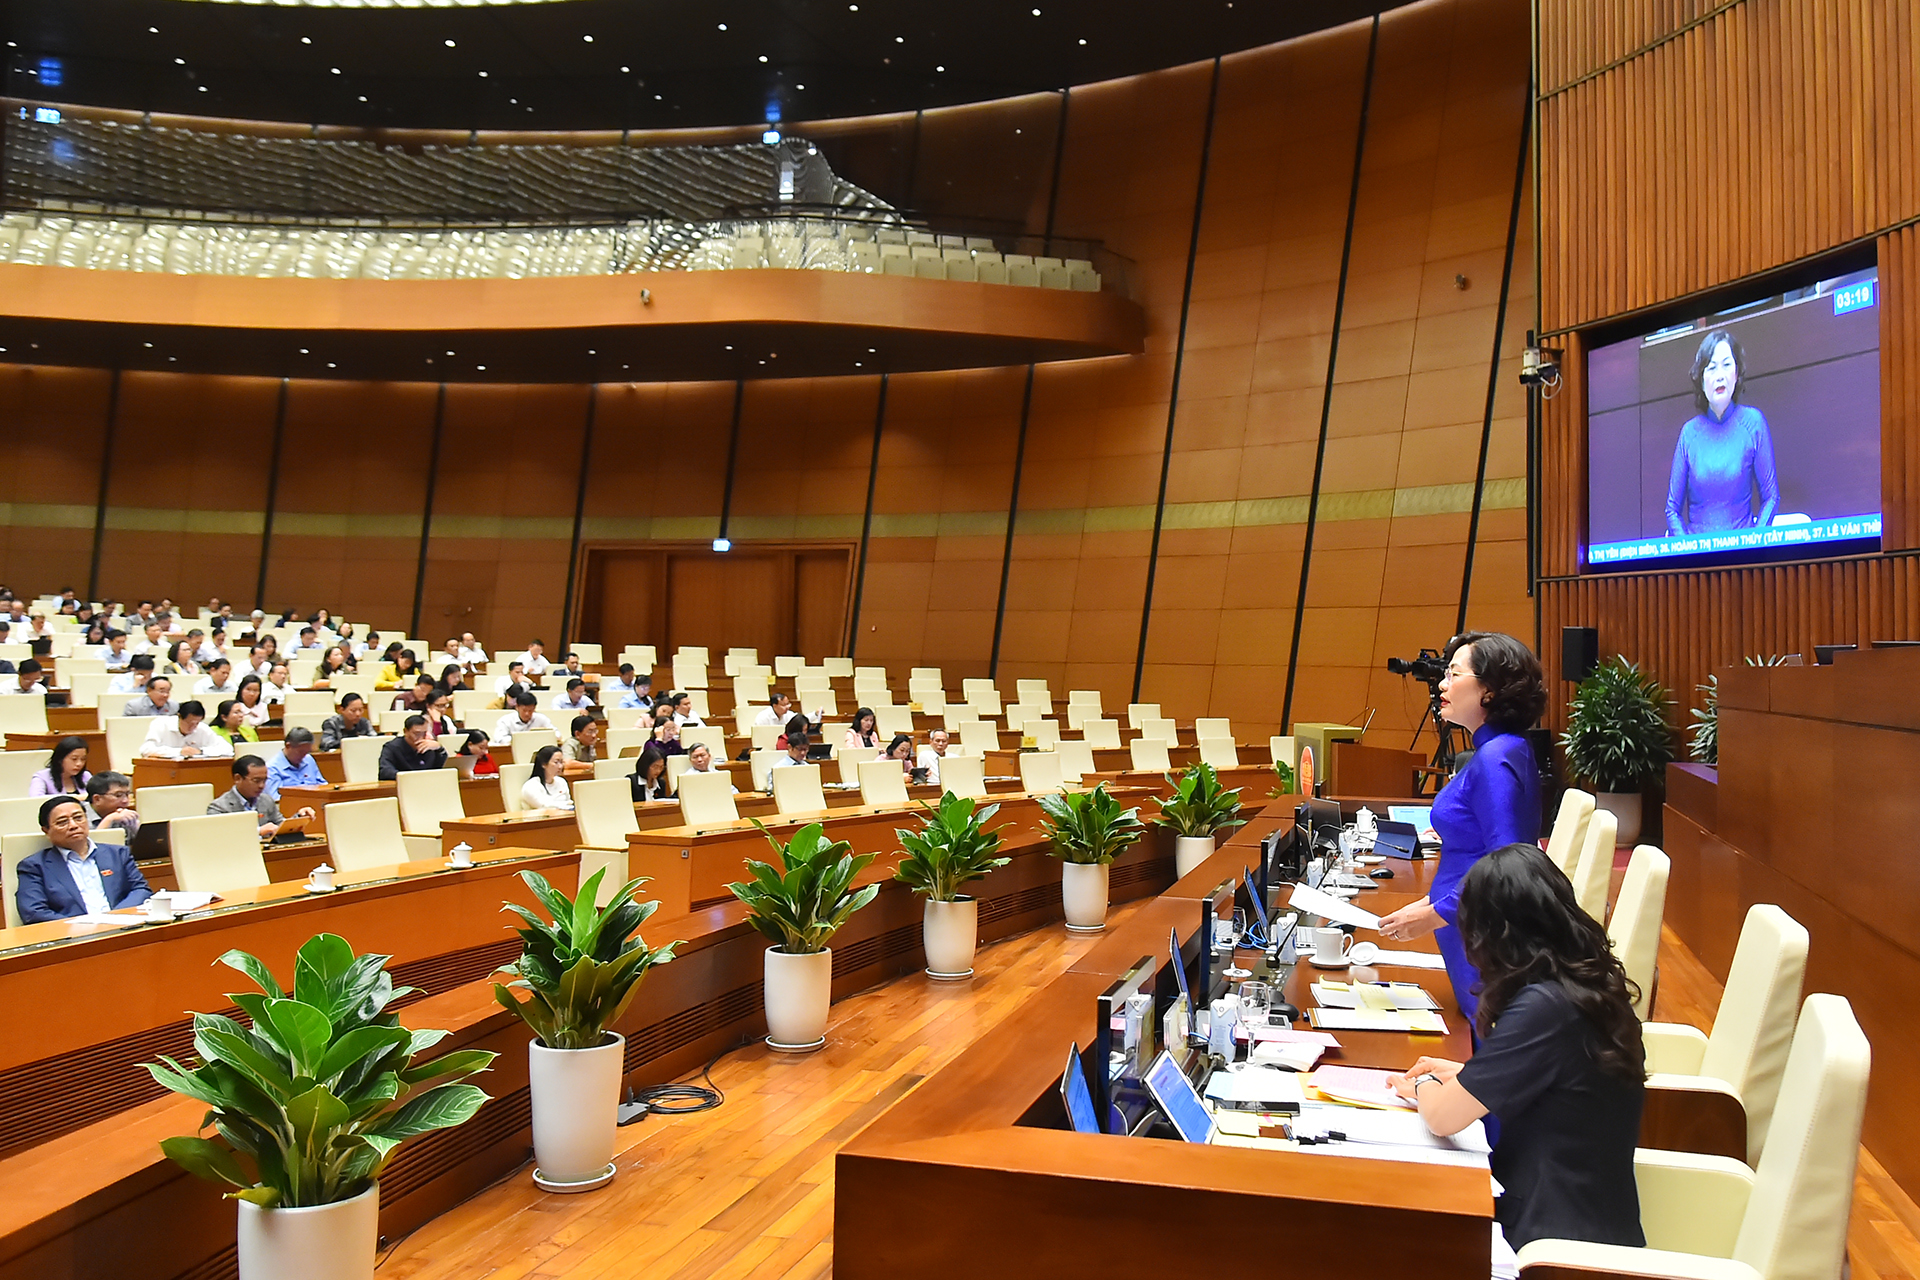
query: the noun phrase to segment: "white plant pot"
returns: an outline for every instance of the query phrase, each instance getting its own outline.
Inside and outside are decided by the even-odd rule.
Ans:
[[[936,979],[959,979],[972,976],[978,933],[978,899],[962,897],[951,901],[926,900],[923,918],[923,940],[928,975]]]
[[[773,1049],[791,1052],[807,1052],[824,1045],[831,1001],[832,955],[830,947],[811,954],[788,954],[770,946],[765,953],[764,1001],[769,1033],[766,1041]]]
[[[1639,793],[1608,793],[1602,792],[1595,795],[1596,807],[1614,814],[1617,824],[1617,845],[1630,847],[1639,843],[1643,814],[1643,796]]]
[[[239,1280],[373,1280],[378,1239],[379,1196],[377,1183],[357,1197],[332,1204],[295,1208],[262,1208],[244,1200],[238,1202],[237,1251]]]
[[[624,1039],[610,1032],[608,1042],[588,1049],[552,1049],[536,1041],[529,1043],[531,1103],[536,1185],[551,1192],[580,1192],[600,1187],[611,1181],[617,1168],[613,1160],[624,1055]]]
[[[1209,836],[1179,836],[1175,838],[1176,877],[1184,877],[1213,855],[1216,849],[1213,837]]]
[[[1062,863],[1062,894],[1066,927],[1071,930],[1092,932],[1103,929],[1108,905],[1109,864],[1091,864]]]

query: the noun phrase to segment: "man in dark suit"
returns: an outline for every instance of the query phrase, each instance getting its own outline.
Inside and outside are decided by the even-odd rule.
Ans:
[[[426,716],[415,714],[405,718],[403,735],[383,744],[378,763],[378,776],[381,781],[393,781],[399,773],[443,768],[447,760],[447,753],[430,734]]]
[[[49,798],[40,810],[39,820],[50,846],[19,863],[16,899],[22,923],[44,922],[141,905],[153,894],[127,849],[92,842],[87,808],[74,796]]]

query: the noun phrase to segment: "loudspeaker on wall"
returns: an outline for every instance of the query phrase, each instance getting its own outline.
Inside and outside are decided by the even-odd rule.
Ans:
[[[1564,680],[1577,682],[1592,674],[1599,662],[1598,628],[1570,626],[1562,628],[1562,652],[1561,669]]]

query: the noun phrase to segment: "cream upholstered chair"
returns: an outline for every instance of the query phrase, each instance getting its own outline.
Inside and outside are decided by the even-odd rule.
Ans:
[[[773,664],[775,675],[782,679],[792,679],[805,664],[804,656],[790,655],[776,655]]]
[[[876,727],[881,734],[889,738],[897,734],[904,733],[911,735],[914,731],[914,723],[913,714],[908,707],[889,705],[880,706],[876,705],[874,709],[876,718]]]
[[[607,751],[616,756],[627,748],[643,749],[652,737],[651,730],[628,727],[626,728],[609,728],[605,735]]]
[[[1144,720],[1159,718],[1160,714],[1160,704],[1129,703],[1127,715],[1129,727],[1138,730],[1142,730]]]
[[[1000,749],[1000,741],[997,727],[991,721],[976,720],[961,723],[959,730],[961,743],[971,751],[983,752]]]
[[[862,761],[858,766],[858,780],[863,804],[870,806],[905,806],[910,802],[906,789],[906,773],[900,762],[886,759]]]
[[[1167,742],[1157,738],[1144,736],[1134,739],[1129,745],[1132,771],[1166,773],[1171,769]]]
[[[394,709],[390,708],[380,712],[377,727],[383,735],[396,736],[404,731],[405,721],[416,713],[406,709]]]
[[[695,827],[720,825],[739,821],[739,815],[729,774],[717,770],[704,773],[691,773],[681,776],[678,798],[684,824]]]
[[[665,770],[663,775],[668,787],[669,793],[677,795],[679,780],[691,770],[691,758],[684,753],[667,757]]]
[[[620,850],[624,854],[627,847],[627,837],[638,830],[637,817],[632,798],[631,784],[623,778],[586,780],[575,783],[571,789],[575,805],[575,816],[583,845],[595,848]]]
[[[771,788],[776,810],[781,815],[819,812],[827,808],[821,784],[821,770],[817,764],[785,766],[771,769]]]
[[[1093,705],[1069,702],[1066,709],[1067,726],[1074,729],[1082,729],[1088,721],[1100,718],[1102,713],[1100,707]]]
[[[1023,735],[1032,738],[1036,746],[1043,751],[1052,750],[1060,741],[1060,727],[1058,721],[1046,718],[1028,719],[1023,728]]]
[[[457,770],[442,768],[398,773],[395,780],[396,795],[400,808],[402,828],[407,834],[423,835],[439,841],[442,822],[462,820],[465,815]]]
[[[523,760],[529,762],[540,748],[549,745],[559,745],[559,733],[557,729],[527,729],[512,736],[512,746],[516,761]]]
[[[1100,690],[1070,690],[1068,696],[1068,704],[1070,708],[1075,706],[1090,707],[1098,715],[1102,706],[1102,695]]]
[[[1043,679],[1016,679],[1016,693],[1022,703],[1037,705],[1043,709],[1050,710],[1053,699],[1047,681]]]
[[[732,681],[732,686],[736,708],[766,704],[769,697],[769,682],[757,676],[736,675]]]
[[[689,750],[696,744],[704,743],[717,755],[724,756],[726,736],[724,729],[713,725],[683,726],[680,730],[680,741]]]
[[[1063,790],[1064,781],[1060,758],[1056,752],[1035,752],[1021,752],[1018,757],[1022,790],[1029,794],[1042,794],[1057,793]]]
[[[1633,851],[1607,929],[1610,946],[1626,971],[1626,976],[1640,991],[1633,1008],[1643,1021],[1649,1016],[1653,1000],[1657,956],[1671,860],[1660,849],[1642,844]]]
[[[532,777],[532,765],[529,760],[500,766],[499,782],[504,813],[521,813],[524,809],[523,794],[524,785]]]
[[[1274,735],[1269,737],[1269,758],[1273,764],[1286,763],[1290,766],[1294,764],[1295,740],[1292,735]]]
[[[984,778],[984,758],[972,755],[958,756],[950,752],[941,759],[940,774],[943,792],[970,799],[984,798],[987,794]]]
[[[208,783],[198,783],[166,786],[149,786],[141,788],[135,793],[134,800],[136,812],[142,822],[171,821],[176,819],[206,815],[207,808],[215,798],[214,786]]]
[[[341,743],[341,763],[345,781],[350,783],[378,782],[378,763],[381,750],[394,735],[372,735],[362,737],[344,738]]]
[[[1577,902],[1594,920],[1604,922],[1615,850],[1617,823],[1615,815],[1603,809],[1596,809],[1589,819],[1573,880]]]
[[[671,667],[673,687],[677,690],[705,689],[708,685],[708,676],[705,661],[689,658],[683,654],[674,656]]]
[[[575,642],[568,647],[579,656],[583,665],[590,666],[597,666],[603,664],[603,645],[596,643]]]
[[[963,678],[961,687],[963,695],[967,701],[971,702],[976,694],[997,694],[997,690],[993,680],[985,678]]]
[[[6,927],[13,928],[21,925],[17,902],[18,868],[21,861],[49,846],[44,834],[36,828],[30,832],[0,832],[0,885],[4,891],[4,918]]]
[[[1006,725],[1009,731],[1023,730],[1028,720],[1036,720],[1042,717],[1043,709],[1037,705],[1019,702],[1005,706],[1004,717]]]
[[[101,696],[113,677],[103,672],[99,673],[76,673],[69,678],[70,706],[98,707]]]
[[[1203,737],[1198,740],[1198,752],[1200,760],[1210,765],[1216,770],[1240,768],[1240,764],[1236,743],[1229,737],[1213,738]]]
[[[828,677],[840,679],[850,679],[854,673],[854,665],[852,659],[847,657],[828,657],[823,659],[822,667]]]
[[[977,717],[985,719],[997,719],[1003,714],[1003,706],[1002,699],[996,690],[989,690],[967,695],[966,704]]]
[[[1170,747],[1179,745],[1179,738],[1175,722],[1172,718],[1158,717],[1144,717],[1139,726],[1141,736],[1158,739]]]
[[[431,860],[440,857],[439,837],[407,836],[402,832],[398,799],[392,796],[374,799],[332,804],[325,811],[329,859],[336,870],[350,872],[394,865],[413,860]]]
[[[835,754],[840,780],[843,785],[857,786],[859,782],[858,766],[862,763],[878,759],[881,749],[877,747],[839,747]]]
[[[1233,740],[1230,718],[1219,717],[1215,718],[1197,718],[1195,722],[1195,731],[1196,741],[1204,741],[1210,739],[1220,739]]]
[[[1059,758],[1059,766],[1063,780],[1078,783],[1087,774],[1097,772],[1091,745],[1083,739],[1060,740],[1052,749]]]
[[[130,777],[151,724],[151,717],[135,717],[107,716],[102,722],[106,740],[108,760],[113,769]]]
[[[170,858],[180,890],[219,893],[262,887],[270,883],[261,848],[256,815],[246,812],[175,818],[169,825]]]
[[[639,759],[637,755],[596,759],[593,765],[593,779],[604,780],[615,778],[629,778],[636,772]]]
[[[47,765],[49,753],[42,751],[0,751],[0,798],[28,797],[32,776]]]
[[[787,753],[769,748],[751,750],[749,764],[752,789],[761,792],[770,792],[770,775],[775,761]]]
[[[1083,721],[1080,727],[1085,741],[1091,749],[1118,749],[1121,745],[1118,722],[1112,719],[1095,718]]]
[[[1675,1278],[1679,1280],[1824,1280],[1842,1275],[1872,1051],[1846,1000],[1834,994],[1813,994],[1805,1000],[1792,1041],[1770,1133],[1754,1170],[1731,1158],[1642,1149],[1634,1154],[1646,1249],[1556,1240],[1534,1240],[1517,1252],[1522,1274]]]
[[[755,725],[749,727],[749,734],[752,750],[773,750],[778,740],[784,733],[783,727],[776,725]]]
[[[49,732],[46,714],[46,695],[41,693],[0,697],[0,734],[44,734]]]
[[[711,656],[710,647],[702,645],[687,645],[683,644],[676,647],[673,658],[697,662],[704,666],[711,665]]]
[[[1583,849],[1586,830],[1595,808],[1594,796],[1575,788],[1569,788],[1563,793],[1546,850],[1550,860],[1572,879],[1577,869],[1579,855]]]
[[[1809,942],[1808,931],[1778,906],[1758,903],[1749,909],[1738,941],[1711,1034],[1683,1024],[1644,1023],[1642,1033],[1647,1052],[1648,1088],[1726,1094],[1741,1105],[1746,1119],[1748,1162],[1758,1164],[1781,1086],[1805,972]]]

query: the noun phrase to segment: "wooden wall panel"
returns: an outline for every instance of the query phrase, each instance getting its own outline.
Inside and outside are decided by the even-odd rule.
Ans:
[[[73,585],[78,592],[86,589],[111,393],[111,374],[106,371],[0,365],[0,499],[9,515],[0,529],[0,581],[36,594]]]

